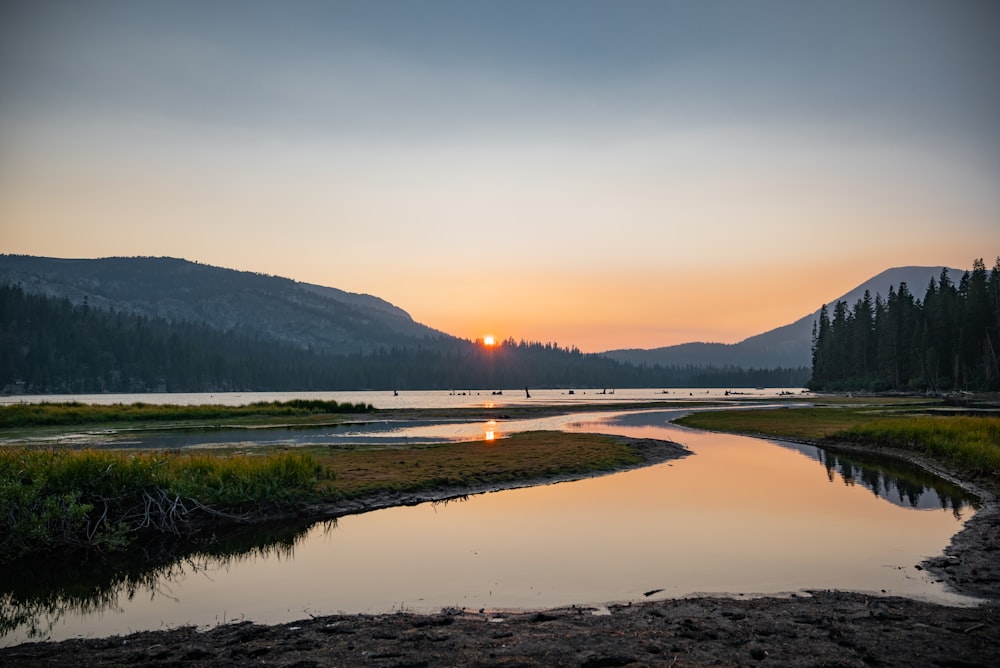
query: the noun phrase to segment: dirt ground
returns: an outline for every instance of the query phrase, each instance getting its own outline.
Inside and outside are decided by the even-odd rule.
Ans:
[[[997,607],[949,608],[898,598],[880,598],[837,592],[816,592],[809,598],[738,600],[707,598],[663,601],[602,609],[574,608],[508,615],[446,611],[434,616],[406,614],[325,617],[275,626],[246,623],[221,626],[202,633],[190,628],[134,634],[126,637],[19,646],[0,653],[0,659],[11,666],[296,666],[614,666],[637,665],[700,666],[996,666],[1000,653],[999,612]]]
[[[315,666],[743,666],[1000,666],[1000,514],[997,503],[999,482],[921,462],[977,493],[984,500],[980,511],[955,538],[945,555],[923,565],[957,591],[989,600],[979,607],[957,608],[901,598],[822,590],[787,598],[700,598],[654,601],[594,608],[578,607],[519,613],[447,610],[431,616],[402,613],[318,617],[272,627],[239,622],[202,631],[189,627],[100,639],[71,640],[55,643],[28,643],[0,650],[0,666],[286,666],[300,668]]]

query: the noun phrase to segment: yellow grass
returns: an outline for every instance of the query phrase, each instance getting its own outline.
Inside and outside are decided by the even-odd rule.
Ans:
[[[494,441],[468,442],[400,449],[328,448],[325,455],[318,449],[309,449],[320,463],[333,473],[332,479],[319,482],[321,490],[334,495],[349,497],[387,490],[411,490],[461,484],[498,482],[536,478],[567,473],[582,473],[612,469],[639,462],[640,458],[632,449],[611,437],[592,434],[570,434],[559,432],[527,432]]]

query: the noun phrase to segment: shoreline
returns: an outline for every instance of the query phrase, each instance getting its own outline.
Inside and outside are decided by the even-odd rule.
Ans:
[[[388,508],[449,501],[473,495],[574,481],[614,474],[655,465],[693,454],[681,445],[669,441],[647,438],[637,438],[622,436],[608,436],[616,442],[628,444],[642,457],[642,461],[631,465],[619,466],[609,470],[558,474],[500,482],[449,486],[440,488],[406,492],[382,492],[355,498],[334,501],[305,503],[288,510],[271,512],[253,521],[262,523],[285,520],[312,521],[321,521]]]
[[[1000,654],[1000,562],[1000,486],[997,481],[950,468],[915,454],[855,445],[799,441],[834,451],[883,455],[910,461],[969,490],[981,499],[981,508],[952,539],[944,554],[922,563],[956,592],[988,600],[978,607],[954,607],[907,598],[838,591],[822,591],[756,598],[708,596],[532,611],[497,612],[447,609],[435,614],[332,615],[274,625],[245,622],[220,626],[203,631],[188,627],[101,638],[25,643],[0,650],[0,662],[29,666],[68,666],[104,664],[224,666],[263,665],[522,665],[581,665],[588,666],[757,664],[767,659],[766,665],[991,665]],[[651,439],[628,439],[643,454],[644,462],[612,471],[401,494],[387,494],[296,509],[288,518],[321,520],[391,506],[440,501],[503,489],[576,480],[655,464],[688,454],[681,446]]]
[[[844,442],[811,442],[800,439],[799,442],[837,452],[883,456],[914,464],[931,473],[961,487],[979,498],[980,505],[975,514],[951,540],[942,555],[928,558],[920,564],[942,579],[948,587],[961,594],[988,600],[991,604],[1000,604],[1000,480],[949,467],[939,462],[912,452],[890,448],[872,448]]]
[[[510,614],[446,609],[437,614],[333,615],[268,626],[245,622],[218,626],[203,632],[192,627],[135,633],[128,636],[20,645],[0,652],[0,658],[13,665],[75,668],[80,665],[197,666],[242,667],[248,665],[289,666],[704,666],[729,665],[800,666],[993,666],[1000,650],[1000,609],[994,605],[976,608],[952,608],[901,598],[832,591],[819,591],[790,598],[732,599],[705,597],[594,607],[572,607]]]

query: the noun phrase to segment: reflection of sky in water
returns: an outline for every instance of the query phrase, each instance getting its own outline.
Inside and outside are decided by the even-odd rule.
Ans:
[[[483,439],[488,427],[501,434],[562,424],[567,431],[588,431],[673,440],[691,449],[693,456],[632,471],[573,482],[472,496],[461,502],[394,508],[341,518],[334,529],[315,527],[289,553],[218,562],[156,582],[132,597],[123,592],[99,610],[78,617],[68,613],[53,629],[55,639],[83,634],[102,635],[184,624],[208,625],[243,618],[269,624],[336,612],[436,611],[443,607],[540,608],[644,599],[643,592],[662,588],[657,597],[676,597],[699,593],[779,593],[815,589],[840,589],[919,597],[952,604],[968,604],[971,600],[952,594],[916,564],[940,553],[975,510],[967,506],[921,510],[885,498],[884,485],[879,497],[861,484],[845,484],[839,471],[831,482],[824,462],[802,448],[757,439],[684,429],[665,423],[680,412],[655,411],[619,416],[591,414],[532,421],[453,423],[401,427],[409,437],[422,428],[441,438],[468,431]]]
[[[765,441],[796,452],[822,465],[826,469],[828,481],[849,485],[860,485],[872,491],[874,495],[901,507],[928,510],[952,509],[957,511],[966,506],[975,503],[976,499],[961,488],[914,465],[896,460],[865,459],[863,455],[832,453],[815,446],[769,439]],[[678,440],[693,431],[667,423],[688,411],[640,411],[616,416],[606,420],[600,420],[581,426],[585,429],[600,430],[602,424],[661,428],[675,432],[670,438]]]
[[[395,445],[500,439],[511,434],[529,430],[612,431],[617,427],[643,427],[672,430],[674,439],[689,432],[668,422],[690,411],[685,409],[615,413],[584,413],[518,420],[497,419],[485,421],[440,420],[378,421],[324,427],[231,429],[181,432],[174,431],[154,432],[107,441],[107,445],[114,447],[131,446],[149,448],[217,447],[238,445],[243,447],[325,445]],[[878,496],[898,505],[922,509],[957,508],[968,502],[968,496],[959,488],[924,472],[915,466],[893,463],[893,468],[906,472],[902,477],[887,473],[854,457],[829,453],[814,446],[778,441],[770,441],[808,457],[826,467],[830,481],[864,485]]]
[[[209,393],[94,394],[90,395],[17,395],[0,398],[0,403],[77,401],[82,403],[102,405],[141,402],[153,404],[192,405],[218,404],[225,405],[242,405],[262,401],[288,401],[294,399],[310,399],[329,400],[352,404],[370,404],[379,409],[440,408],[491,408],[509,406],[567,405],[602,403],[607,404],[672,400],[704,400],[725,398],[729,390],[722,388],[704,389],[674,388],[667,390],[651,388],[632,388],[575,390],[571,396],[567,390],[551,389],[531,389],[531,398],[526,397],[523,388],[505,389],[503,395],[494,395],[485,390],[435,391],[401,391],[396,395],[388,391],[320,392],[255,392]],[[766,389],[741,389],[738,394],[742,396],[765,399],[771,397],[804,394],[800,388],[770,388]]]
[[[442,434],[448,431],[448,423],[406,422],[377,421],[373,422],[319,427],[234,429],[150,432],[109,440],[106,445],[115,447],[174,448],[234,445],[251,446],[279,446],[395,443],[418,442],[446,442],[454,439]],[[426,435],[417,437],[423,431]]]
[[[574,423],[591,419],[600,414],[579,414],[521,420],[457,421],[453,420],[379,421],[319,427],[234,429],[146,432],[107,439],[103,443],[110,447],[135,447],[164,449],[237,445],[244,446],[300,446],[304,445],[401,444],[432,443],[486,439],[489,431],[496,438],[527,430],[561,430]]]

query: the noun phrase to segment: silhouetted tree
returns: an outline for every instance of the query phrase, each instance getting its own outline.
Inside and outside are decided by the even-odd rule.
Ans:
[[[974,261],[972,270],[965,272],[957,287],[951,280],[946,269],[928,283],[923,302],[914,298],[905,283],[890,287],[885,302],[877,293],[873,302],[868,292],[850,309],[844,301],[836,303],[831,320],[824,305],[814,326],[811,388],[835,390],[856,389],[996,389],[1000,388],[1000,261],[1000,257],[992,271],[988,273],[982,259]]]
[[[735,367],[670,366],[639,366],[552,343],[505,341],[489,350],[468,341],[412,347],[382,347],[369,354],[331,355],[187,321],[175,322],[82,306],[27,293],[17,286],[0,286],[0,387],[22,380],[33,393],[184,391],[456,389],[534,387],[801,387],[808,378],[808,368],[746,369]]]

